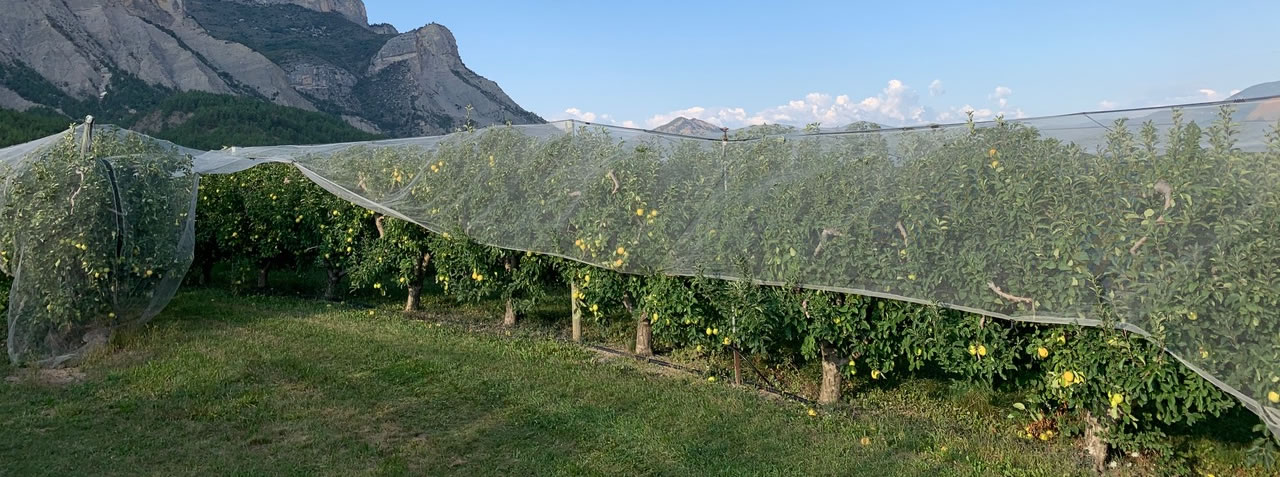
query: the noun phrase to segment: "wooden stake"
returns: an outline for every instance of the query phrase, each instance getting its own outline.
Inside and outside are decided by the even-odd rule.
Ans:
[[[738,349],[734,346],[734,373],[735,385],[742,386],[741,371],[741,358]]]
[[[94,119],[92,115],[88,115],[85,119],[82,143],[82,156],[87,156],[91,148]]]
[[[571,281],[571,310],[572,332],[572,340],[581,344],[582,338],[581,334],[582,332],[582,316],[580,307],[578,301],[579,290],[576,281]]]

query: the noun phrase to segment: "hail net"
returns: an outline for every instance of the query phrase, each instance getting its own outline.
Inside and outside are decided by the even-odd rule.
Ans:
[[[90,138],[83,125],[66,133],[0,151],[0,271],[13,278],[8,301],[7,348],[11,362],[55,366],[76,358],[106,342],[115,328],[146,321],[160,312],[176,292],[193,258],[195,205],[198,176],[192,169],[192,156],[176,147],[129,132],[106,127]]]
[[[231,173],[264,162],[290,162],[321,187],[358,205],[444,233],[460,233],[482,244],[562,257],[625,273],[702,276],[826,290],[932,304],[1014,321],[1116,327],[1149,336],[1194,371],[1235,396],[1280,435],[1280,407],[1267,397],[1280,389],[1280,113],[1280,97],[1231,103],[1083,114],[1049,118],[896,129],[859,124],[840,129],[758,127],[730,132],[724,138],[700,138],[575,122],[498,127],[443,136],[328,145],[237,148],[202,153],[159,146],[147,155],[162,163],[186,153],[198,174]],[[21,267],[45,248],[62,245],[12,235],[18,257],[7,269],[17,277],[10,314],[10,357],[44,358],[70,352],[84,332],[46,302],[95,289],[62,290],[58,269]],[[141,254],[171,260],[163,278],[147,278],[128,265],[119,270],[131,297],[150,297],[149,306],[117,306],[112,324],[149,318],[173,293],[164,280],[178,277],[190,259],[190,201],[194,185],[189,169],[166,172],[172,186],[118,188],[165,203],[166,226],[152,228]],[[81,206],[75,214],[98,214],[85,221],[65,210],[72,180],[61,170],[61,183],[42,204],[69,227],[91,234],[113,234],[107,194],[92,195],[96,209]],[[21,171],[49,153],[48,145],[9,152]]]

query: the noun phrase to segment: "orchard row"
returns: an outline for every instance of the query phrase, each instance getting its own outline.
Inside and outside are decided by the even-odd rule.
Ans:
[[[410,311],[430,280],[461,301],[499,299],[508,325],[540,300],[569,299],[577,317],[634,322],[636,354],[683,346],[711,354],[736,350],[777,362],[815,360],[824,363],[822,401],[838,401],[841,376],[864,374],[874,380],[897,378],[927,366],[995,386],[1012,386],[1027,395],[1027,437],[1047,439],[1079,422],[1096,423],[1110,441],[1127,448],[1160,448],[1162,428],[1191,424],[1235,406],[1236,401],[1165,353],[1166,348],[1226,382],[1269,411],[1280,401],[1274,306],[1280,291],[1277,281],[1280,141],[1272,135],[1268,153],[1237,150],[1231,112],[1206,129],[1177,117],[1167,131],[1117,124],[1102,151],[1088,152],[1020,125],[1004,124],[961,131],[772,138],[722,144],[654,137],[623,137],[588,127],[545,140],[516,128],[493,128],[427,146],[359,145],[296,158],[300,167],[327,183],[324,190],[289,165],[265,165],[235,175],[205,177],[200,192],[197,262],[206,274],[217,260],[237,263],[243,284],[264,286],[272,269],[314,265],[328,274],[324,295],[335,300],[347,289],[406,289]],[[1038,325],[991,318],[1043,316],[1094,319],[1098,327]],[[962,305],[943,308],[869,295]]]

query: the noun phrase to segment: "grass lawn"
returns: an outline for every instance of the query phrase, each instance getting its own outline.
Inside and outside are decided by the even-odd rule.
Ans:
[[[987,395],[929,379],[908,380],[894,388],[872,388],[853,397],[850,404],[809,417],[806,406],[692,376],[665,374],[626,359],[608,359],[580,347],[517,331],[513,336],[452,323],[407,319],[391,304],[365,309],[286,297],[242,297],[217,289],[189,288],[146,329],[118,337],[111,348],[73,372],[39,373],[0,366],[0,437],[0,475],[350,475],[355,474],[470,475],[1090,475],[1070,440],[1028,441],[1014,436],[1015,423]]]

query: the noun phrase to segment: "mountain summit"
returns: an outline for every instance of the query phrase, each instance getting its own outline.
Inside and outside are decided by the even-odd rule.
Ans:
[[[497,84],[473,72],[461,60],[453,34],[442,25],[432,24],[399,35],[391,25],[368,25],[364,3],[359,0],[36,0],[11,3],[0,18],[0,107],[23,110],[42,105],[65,112],[109,110],[107,121],[125,116],[178,91],[198,91],[257,98],[286,106],[328,113],[366,131],[396,136],[432,135],[453,131],[469,120],[475,125],[540,123],[543,119],[517,105]]]
[[[723,130],[718,126],[709,122],[694,118],[677,117],[671,121],[652,130],[655,131],[688,136],[718,138],[723,137]]]

